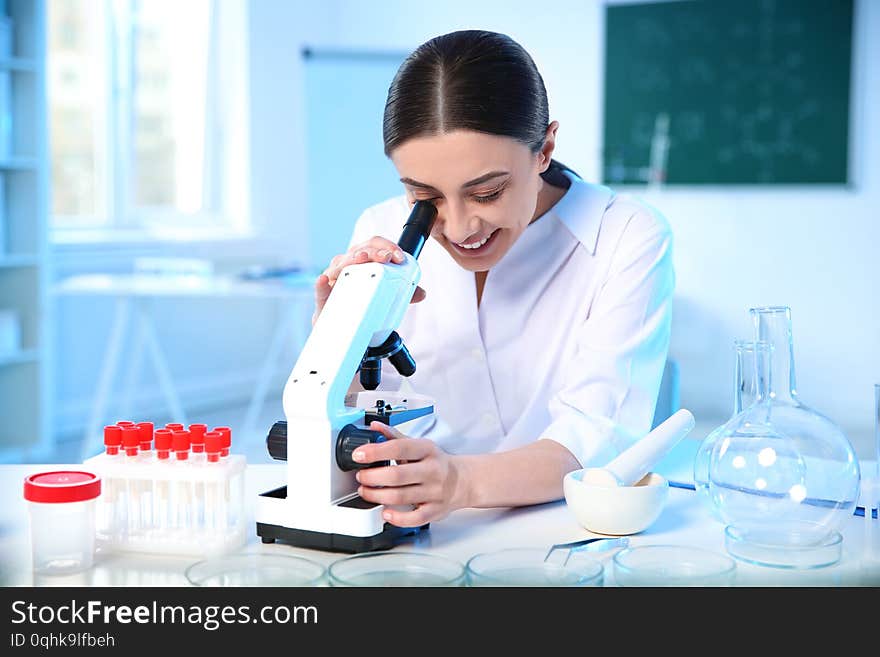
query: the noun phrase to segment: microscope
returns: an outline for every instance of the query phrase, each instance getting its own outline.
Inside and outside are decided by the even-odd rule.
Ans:
[[[257,532],[263,543],[281,542],[297,546],[342,552],[359,552],[388,549],[403,537],[429,527],[401,528],[385,523],[381,515],[385,506],[366,501],[358,495],[355,470],[395,464],[391,462],[360,464],[351,459],[352,451],[363,444],[385,441],[385,436],[368,428],[373,420],[394,426],[434,412],[432,400],[424,396],[379,391],[382,360],[386,358],[403,377],[415,373],[415,362],[395,330],[403,318],[421,276],[417,258],[430,234],[438,210],[428,201],[415,202],[398,242],[406,260],[401,264],[372,262],[350,265],[342,270],[287,380],[282,397],[285,420],[274,423],[267,437],[267,449],[274,459],[287,461],[287,485],[258,495],[255,513]],[[349,395],[349,389],[357,373],[364,391]]]

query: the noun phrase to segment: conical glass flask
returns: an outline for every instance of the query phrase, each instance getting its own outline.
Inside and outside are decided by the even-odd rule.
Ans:
[[[731,421],[725,434],[718,437],[713,445],[708,468],[709,494],[720,518],[725,524],[725,542],[729,553],[738,558],[763,565],[791,568],[807,568],[831,565],[839,560],[842,540],[838,530],[853,513],[859,490],[859,466],[850,442],[831,420],[802,403],[797,396],[790,311],[788,307],[751,308],[757,341],[769,343],[770,350],[756,352],[756,376],[758,391],[756,401]]]
[[[733,396],[733,411],[729,420],[709,433],[700,444],[694,460],[694,478],[697,495],[703,505],[717,521],[721,519],[709,493],[709,463],[713,448],[719,437],[727,434],[736,418],[742,411],[750,407],[757,399],[759,395],[756,358],[760,358],[766,361],[768,355],[764,352],[770,349],[770,345],[765,342],[749,340],[735,340],[733,345],[734,357]]]

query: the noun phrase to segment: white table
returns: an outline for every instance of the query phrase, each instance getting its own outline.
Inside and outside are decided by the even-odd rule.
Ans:
[[[199,559],[145,554],[98,554],[93,568],[87,572],[66,576],[36,576],[32,573],[26,503],[22,496],[22,483],[25,475],[50,469],[83,466],[29,465],[0,466],[0,495],[8,502],[0,507],[0,585],[45,586],[187,586],[184,570]],[[468,509],[459,511],[438,522],[416,539],[408,539],[392,549],[427,551],[465,562],[476,553],[512,547],[537,547],[548,549],[553,544],[578,540],[594,535],[579,526],[564,501],[514,509]],[[866,521],[854,515],[843,530],[843,557],[837,565],[810,571],[789,571],[737,562],[736,586],[880,586],[880,521],[873,520],[874,556],[868,560],[864,554]],[[671,488],[668,503],[659,519],[643,533],[629,537],[630,546],[661,544],[684,544],[724,552],[722,527],[710,517],[690,490]],[[301,555],[326,565],[346,555],[279,544],[263,545],[256,535],[253,519],[253,503],[257,495],[285,483],[286,469],[285,464],[249,465],[246,472],[247,512],[250,529],[245,552],[290,554]],[[605,586],[614,586],[611,552],[595,554],[606,564]]]
[[[143,353],[146,349],[157,375],[159,384],[174,421],[187,424],[186,415],[172,380],[166,359],[156,334],[152,308],[154,299],[198,297],[222,300],[238,297],[276,300],[285,304],[283,318],[276,328],[266,352],[241,430],[244,435],[250,435],[266,397],[271,380],[285,346],[292,344],[298,351],[306,339],[313,300],[314,276],[304,273],[300,276],[281,279],[251,281],[229,276],[181,276],[142,274],[90,274],[73,276],[58,282],[52,293],[61,296],[88,295],[108,296],[116,299],[113,323],[103,358],[97,387],[83,443],[82,459],[86,458],[101,450],[101,427],[111,419],[105,416],[129,325],[133,323],[132,347],[126,367],[126,380],[122,387],[123,415],[127,417],[134,382],[139,374]]]

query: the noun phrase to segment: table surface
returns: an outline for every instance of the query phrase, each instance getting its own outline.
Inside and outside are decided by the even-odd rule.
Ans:
[[[62,279],[52,288],[55,295],[93,295],[159,297],[175,296],[180,297],[240,297],[299,298],[313,293],[315,275],[308,272],[281,278],[250,280],[228,275],[165,275],[143,274],[83,274]]]
[[[0,586],[188,586],[184,570],[199,559],[195,557],[128,553],[97,553],[94,566],[86,572],[64,576],[43,576],[32,573],[27,505],[22,496],[23,479],[27,475],[49,469],[82,468],[81,464],[53,465],[28,464],[0,466],[0,492],[9,503],[0,506]],[[477,553],[515,547],[539,547],[547,550],[552,545],[598,536],[580,527],[563,500],[558,502],[517,508],[466,509],[455,512],[443,520],[432,523],[428,531],[406,539],[392,550],[424,551],[445,556],[464,563]],[[735,586],[880,586],[880,520],[868,521],[854,515],[843,529],[843,557],[833,566],[811,570],[790,570],[762,567],[738,561]],[[692,490],[672,487],[666,506],[657,521],[644,532],[629,537],[629,547],[660,544],[688,545],[724,553],[723,527],[710,516]],[[326,566],[347,555],[280,544],[263,545],[255,531],[252,512],[257,495],[285,483],[286,469],[284,464],[247,465],[245,480],[248,541],[240,552],[305,556]],[[605,566],[605,586],[615,586],[611,561],[614,551],[594,553]],[[866,550],[867,540],[872,540],[873,550]]]

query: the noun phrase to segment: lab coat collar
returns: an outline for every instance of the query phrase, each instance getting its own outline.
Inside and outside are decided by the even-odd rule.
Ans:
[[[614,198],[614,192],[608,187],[588,183],[566,170],[565,174],[571,181],[571,185],[568,191],[550,210],[572,234],[591,254],[595,255],[596,247],[603,216]]]

